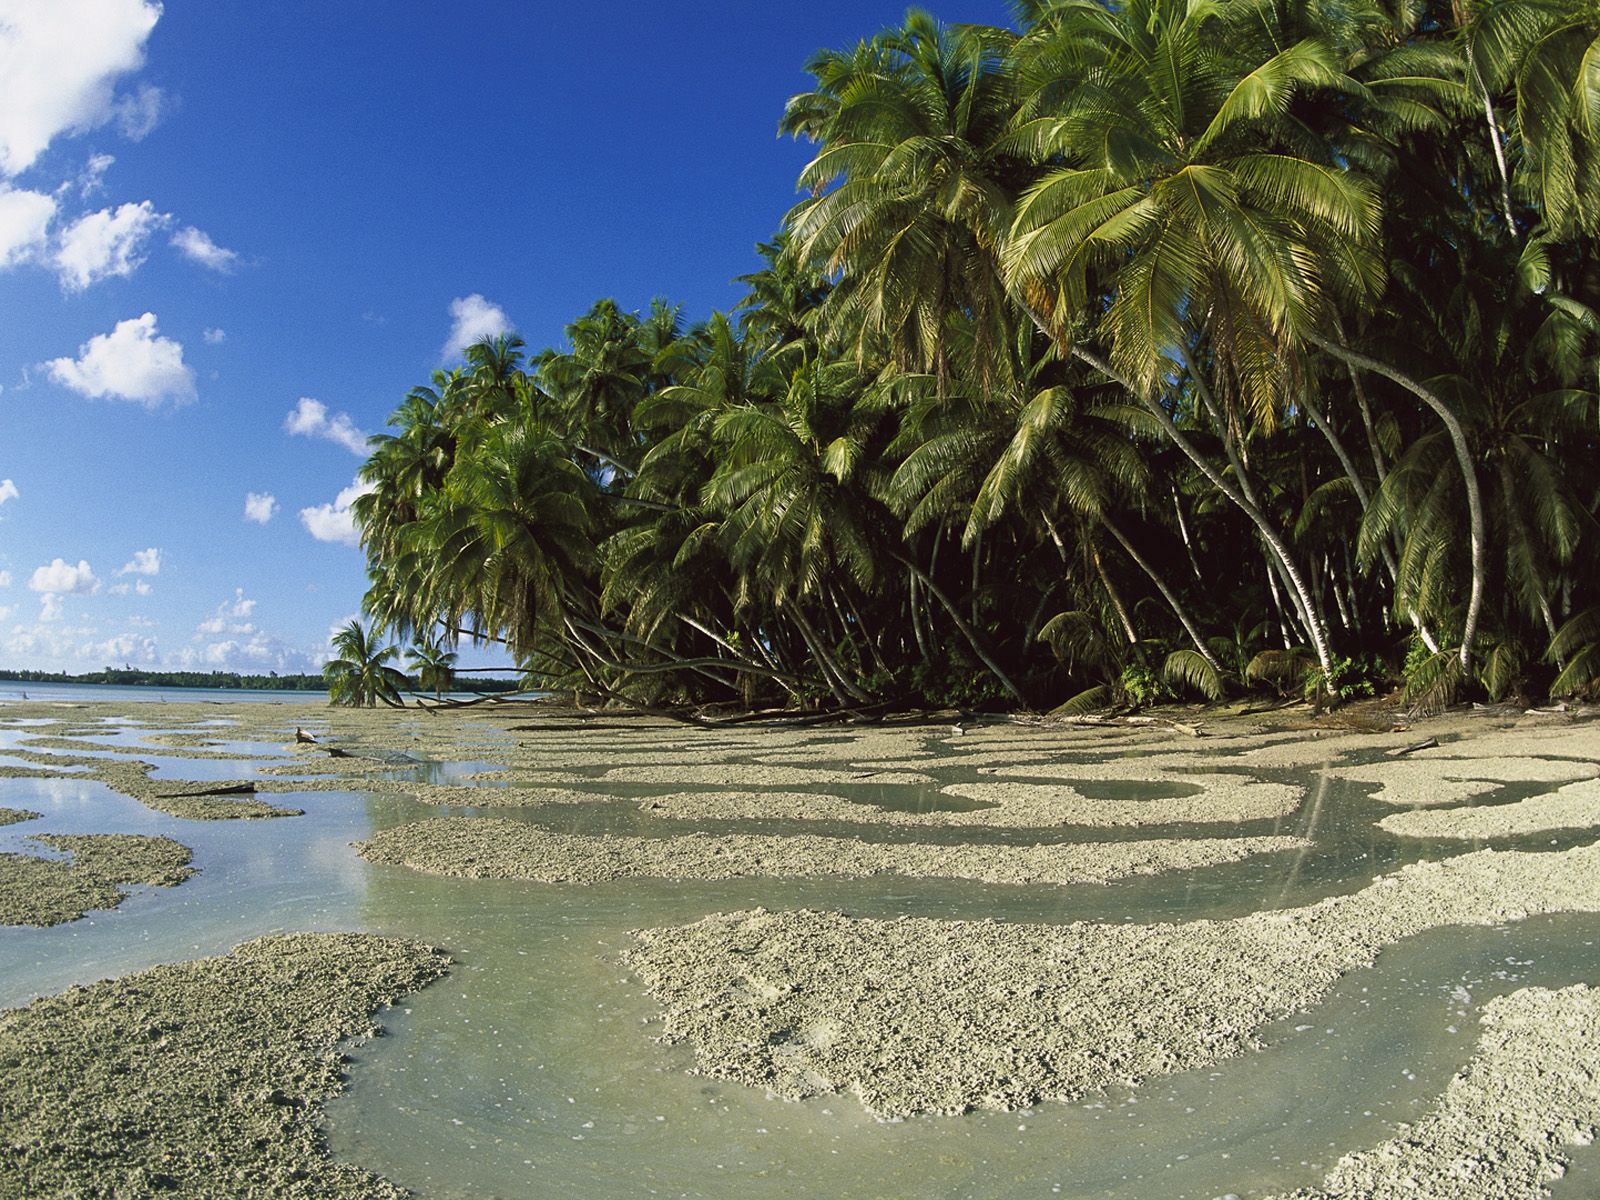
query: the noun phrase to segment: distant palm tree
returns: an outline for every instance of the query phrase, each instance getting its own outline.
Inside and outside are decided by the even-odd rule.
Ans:
[[[424,690],[433,690],[436,699],[440,698],[442,691],[450,689],[453,681],[453,668],[458,656],[455,652],[446,651],[443,647],[426,641],[417,641],[408,652],[410,668],[417,674],[420,687]]]
[[[333,637],[332,646],[338,656],[324,665],[323,673],[329,689],[331,703],[339,705],[374,707],[380,702],[395,707],[401,706],[400,691],[408,684],[403,674],[386,664],[399,653],[393,645],[378,650],[366,629],[355,619]]]

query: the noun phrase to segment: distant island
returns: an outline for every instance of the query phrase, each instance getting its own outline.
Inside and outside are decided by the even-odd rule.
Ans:
[[[0,681],[43,684],[84,684],[144,687],[302,691],[326,691],[327,683],[321,674],[287,674],[245,675],[228,672],[158,671],[107,668],[97,672],[73,674],[32,670],[0,670]],[[496,694],[521,690],[525,685],[518,679],[481,678],[471,679],[456,678],[450,687],[456,691]],[[415,679],[407,679],[414,690],[423,690]]]

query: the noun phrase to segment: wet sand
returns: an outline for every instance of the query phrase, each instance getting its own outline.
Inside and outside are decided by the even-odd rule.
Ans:
[[[172,1196],[397,1200],[407,1193],[364,1171],[328,1159],[318,1128],[321,1104],[342,1086],[340,1043],[381,1032],[371,1019],[377,1010],[445,973],[446,956],[414,942],[352,934],[302,934],[249,941],[226,956],[170,965],[82,987],[0,1015],[0,1197]]]
[[[67,860],[26,854],[0,853],[0,925],[48,926],[79,919],[90,911],[116,908],[128,894],[127,888],[134,885],[175,887],[193,875],[190,849],[169,838],[134,835],[93,834],[89,835],[39,835],[25,841],[71,855]]]
[[[382,831],[356,848],[368,861],[402,865],[436,875],[586,884],[635,877],[712,880],[760,877],[869,877],[877,875],[956,878],[1003,884],[1057,884],[1102,883],[1122,877],[1235,862],[1252,855],[1300,850],[1312,844],[1301,838],[1175,839],[1081,845],[959,846],[882,843],[808,835],[773,836],[696,834],[667,838],[574,835],[549,831],[528,824],[496,818],[448,818],[411,823]]]
[[[626,959],[664,1011],[664,1037],[692,1043],[700,1070],[791,1098],[848,1090],[880,1117],[1015,1108],[1209,1065],[1245,1051],[1262,1024],[1312,1006],[1347,971],[1371,965],[1386,946],[1425,930],[1451,924],[1498,924],[1545,912],[1600,911],[1600,845],[1544,854],[1484,851],[1440,862],[1413,864],[1362,889],[1306,908],[1171,925],[1025,925],[920,919],[865,920],[834,912],[744,912],[711,916],[688,926],[640,930]]]
[[[1393,1200],[1435,1197],[1457,1200],[1508,1200],[1546,1196],[1545,1186],[1562,1175],[1574,1149],[1589,1145],[1600,1128],[1600,991],[1581,985],[1557,990],[1527,988],[1489,1002],[1482,1017],[1483,1033],[1471,1062],[1451,1082],[1433,1111],[1378,1147],[1344,1156],[1319,1187],[1298,1190],[1281,1200]]]

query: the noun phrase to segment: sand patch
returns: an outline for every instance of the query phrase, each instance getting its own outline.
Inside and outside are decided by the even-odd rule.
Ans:
[[[397,1200],[408,1193],[365,1171],[330,1160],[319,1130],[320,1104],[341,1088],[341,1041],[380,1033],[371,1018],[375,1010],[443,975],[448,959],[441,953],[410,941],[349,934],[303,934],[247,941],[227,956],[165,966],[65,992],[0,1014],[0,1160],[5,1163],[0,1193],[20,1197],[188,1195],[247,1198],[322,1197],[332,1200]]]
[[[1436,863],[1413,864],[1354,893],[1298,909],[1265,912],[1231,920],[1149,925],[1072,924],[1049,926],[907,918],[891,921],[859,919],[832,912],[746,912],[714,915],[692,925],[639,931],[627,960],[663,1009],[665,1038],[692,1042],[701,1071],[796,1098],[851,1090],[870,1111],[883,1116],[1021,1107],[1211,1064],[1246,1051],[1260,1026],[1315,1004],[1345,972],[1372,964],[1385,946],[1425,930],[1453,924],[1496,924],[1552,911],[1600,911],[1600,845],[1556,853],[1479,852]],[[838,1020],[841,1032],[826,1050],[800,1040],[795,1033],[823,1019]],[[749,1000],[739,983],[753,974],[770,981],[780,994],[770,1002]]]
[[[1425,838],[1479,839],[1524,835],[1549,831],[1588,828],[1600,825],[1600,780],[1585,780],[1562,787],[1550,794],[1505,804],[1439,809],[1422,809],[1390,815],[1378,822],[1379,827],[1398,836]]]
[[[1591,761],[1529,757],[1475,757],[1462,754],[1446,757],[1428,751],[1407,759],[1333,768],[1329,775],[1349,781],[1380,785],[1371,798],[1392,805],[1431,806],[1449,804],[1494,792],[1505,784],[1526,782],[1557,783],[1600,777],[1600,767]]]
[[[562,834],[499,818],[442,818],[387,828],[356,847],[368,861],[408,866],[431,874],[581,884],[633,877],[710,880],[759,877],[868,877],[878,875],[960,878],[989,883],[1034,884],[1100,883],[1119,877],[1232,862],[1257,854],[1303,849],[1310,843],[1298,838],[1159,840],[1082,845],[990,846],[949,846],[869,843],[850,839],[801,835],[785,837],[695,834],[670,839]]]

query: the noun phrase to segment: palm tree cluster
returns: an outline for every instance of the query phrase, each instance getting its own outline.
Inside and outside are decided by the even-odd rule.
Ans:
[[[529,355],[515,336],[486,341],[404,399],[362,473],[373,490],[356,503],[370,568],[369,614],[395,633],[502,641],[535,684],[635,703],[1098,703],[1265,684],[1337,696],[1403,672],[1415,700],[1569,694],[1600,683],[1596,439],[1600,315],[1600,8],[1565,0],[1021,0],[1015,29],[942,25],[926,14],[807,64],[816,86],[789,102],[781,128],[816,145],[793,207],[737,309],[690,327],[663,301],[641,316],[605,300],[567,327],[565,347]]]

